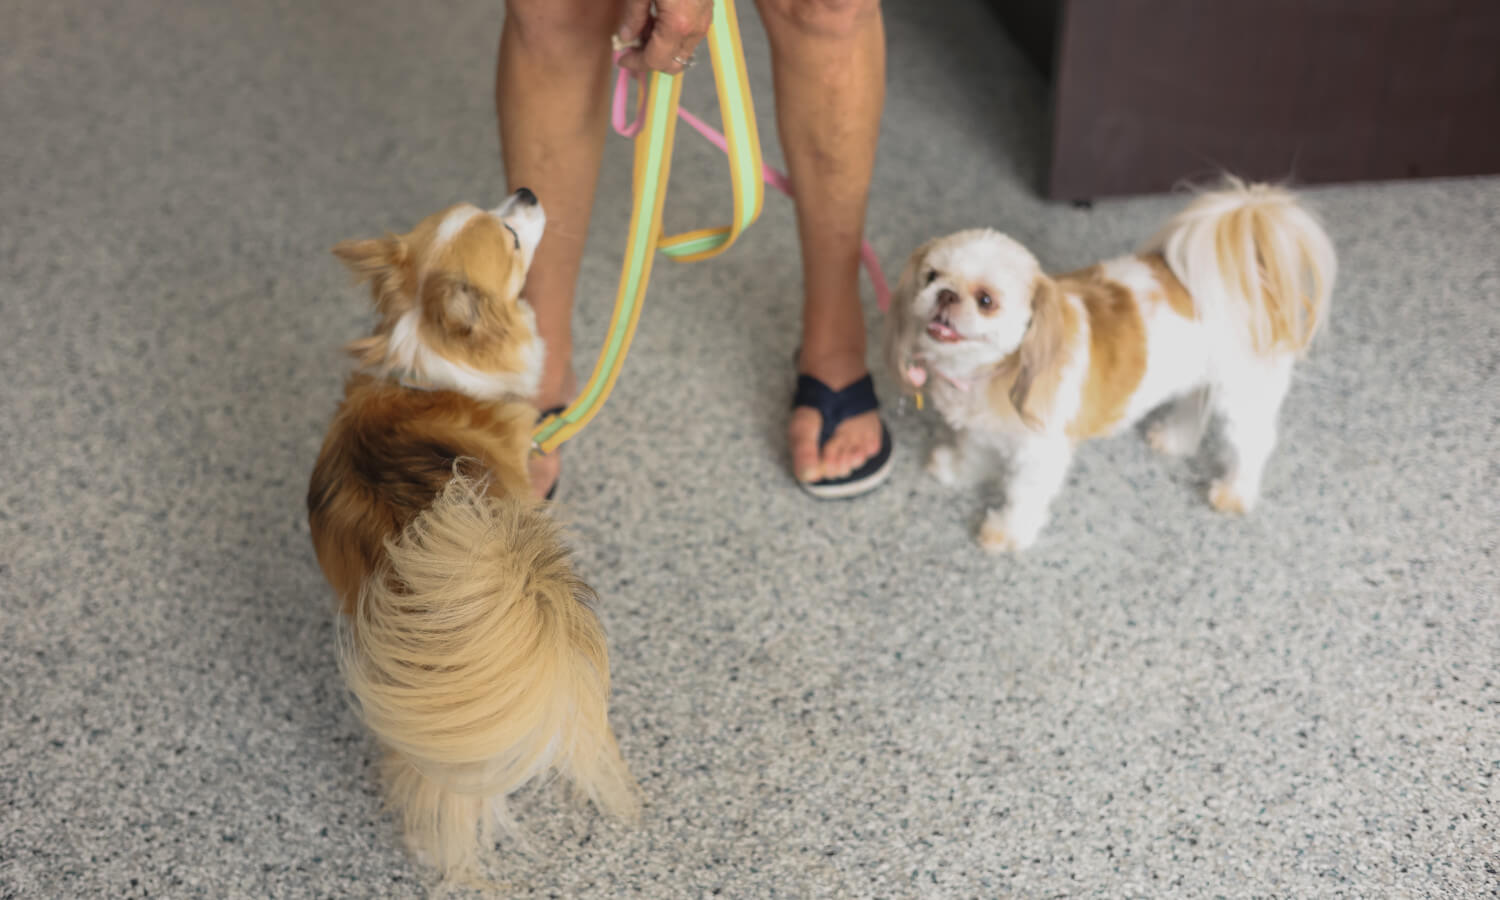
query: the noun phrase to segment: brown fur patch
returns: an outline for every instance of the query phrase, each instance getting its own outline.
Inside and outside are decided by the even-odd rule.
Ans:
[[[1196,310],[1191,296],[1160,254],[1152,253],[1137,257],[1150,268],[1153,276],[1162,289],[1160,294],[1153,293],[1147,300],[1153,302],[1166,302],[1175,313],[1187,319],[1196,318]]]
[[[490,215],[477,215],[445,246],[439,249],[422,283],[423,336],[431,347],[446,357],[480,371],[515,371],[521,368],[525,342],[513,339],[524,331],[524,321],[517,303],[525,273],[520,252],[515,248],[510,232]]]
[[[1103,278],[1101,267],[1096,266],[1059,278],[1061,291],[1079,298],[1087,311],[1089,331],[1089,367],[1082,389],[1081,405],[1076,416],[1068,425],[1068,433],[1076,441],[1105,434],[1124,417],[1130,399],[1144,374],[1146,366],[1146,343],[1145,326],[1134,296],[1124,285]]]
[[[1031,321],[1019,349],[1001,368],[1000,376],[991,382],[992,407],[996,406],[996,389],[1004,389],[1004,400],[1028,426],[1035,427],[1044,422],[1055,401],[1063,367],[1071,357],[1070,349],[1075,343],[1079,328],[1076,311],[1065,300],[1057,282],[1044,275],[1039,275],[1033,291]]]
[[[317,556],[345,611],[350,613],[362,582],[384,559],[386,539],[394,538],[441,493],[462,458],[461,472],[475,478],[489,477],[488,493],[531,504],[526,462],[535,410],[521,402],[482,402],[452,391],[415,391],[369,375],[352,376],[312,474],[306,502]]]

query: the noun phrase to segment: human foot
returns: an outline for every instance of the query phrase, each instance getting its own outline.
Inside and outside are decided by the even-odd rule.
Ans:
[[[528,453],[527,466],[533,500],[552,500],[560,477],[561,460],[559,450],[546,454],[537,453],[533,451]],[[560,413],[566,409],[566,405],[559,405],[538,411],[538,423],[550,416]]]
[[[551,500],[560,476],[561,461],[560,448],[549,454],[529,453],[527,463],[533,499],[540,500]],[[539,411],[539,419],[563,410],[577,392],[576,377],[569,366],[560,380],[544,378],[542,387],[534,401]]]
[[[795,475],[808,491],[819,497],[834,498],[854,496],[876,487],[889,473],[890,446],[888,436],[879,417],[872,383],[857,356],[853,358],[858,368],[847,359],[832,366],[823,365],[812,371],[804,354],[789,429]],[[831,370],[854,374],[827,378],[817,372]]]
[[[824,419],[818,409],[800,406],[793,411],[788,430],[795,476],[804,483],[846,477],[882,449],[882,426],[878,415],[874,410],[847,417],[837,425],[831,437],[820,447]],[[804,350],[798,358],[798,372],[811,376],[836,391],[841,391],[868,374],[863,360],[858,354],[842,353],[811,360]]]

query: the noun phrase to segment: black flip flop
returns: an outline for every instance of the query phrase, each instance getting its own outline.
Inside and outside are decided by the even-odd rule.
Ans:
[[[552,416],[561,414],[567,409],[567,405],[559,405],[538,412],[537,422],[539,423]],[[560,481],[560,471],[559,476],[544,497],[544,500],[551,502],[555,497]]]
[[[792,408],[807,407],[818,411],[823,419],[819,440],[820,451],[831,438],[839,425],[847,419],[879,408],[872,378],[868,374],[841,390],[835,392],[819,379],[799,373]],[[892,439],[883,421],[880,449],[856,470],[841,478],[799,483],[806,492],[820,499],[842,499],[855,497],[873,490],[888,478],[892,469]]]

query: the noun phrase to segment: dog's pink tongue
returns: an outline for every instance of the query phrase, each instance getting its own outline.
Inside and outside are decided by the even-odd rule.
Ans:
[[[933,321],[928,324],[927,331],[930,336],[942,342],[955,342],[959,340],[959,335],[952,327],[938,321]]]
[[[906,376],[908,381],[914,386],[918,388],[922,387],[927,379],[927,373],[925,369],[916,365],[910,365],[906,370]]]

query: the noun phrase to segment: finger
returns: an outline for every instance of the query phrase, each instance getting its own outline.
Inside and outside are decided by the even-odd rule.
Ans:
[[[629,50],[620,57],[618,63],[620,67],[631,71],[644,73],[655,71],[673,75],[681,74],[687,66],[678,60],[692,62],[696,42],[680,50],[661,50],[662,42],[652,39],[644,48]]]
[[[641,50],[634,49],[626,52],[619,57],[618,64],[621,68],[634,72],[647,73],[652,69],[645,63]]]
[[[620,43],[629,44],[643,40],[650,18],[651,0],[626,0],[622,14],[621,22],[616,33]]]
[[[649,68],[672,74],[680,73],[684,67],[682,61],[689,60],[707,32],[711,19],[711,8],[701,11],[680,12],[674,8],[660,10],[651,30],[651,35],[643,51],[643,61]]]
[[[659,28],[641,52],[641,63],[645,68],[669,74],[680,74],[691,60],[701,37],[686,39],[670,40],[660,34]]]

